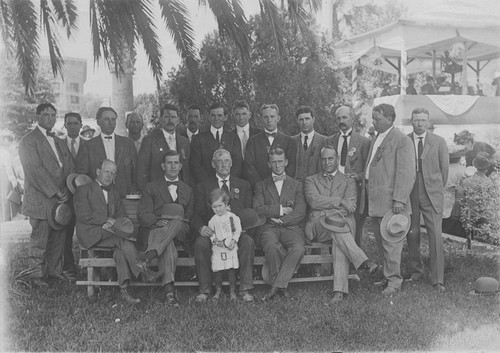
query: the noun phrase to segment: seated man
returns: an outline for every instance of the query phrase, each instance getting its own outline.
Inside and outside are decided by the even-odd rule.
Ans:
[[[263,300],[270,300],[279,295],[285,297],[290,296],[286,289],[288,284],[305,253],[305,247],[304,232],[300,226],[306,214],[306,205],[304,197],[302,183],[286,175],[285,168],[288,163],[283,149],[277,147],[269,152],[268,164],[272,171],[272,175],[257,183],[253,200],[253,206],[259,215],[266,217],[267,223],[256,230],[256,244],[264,250],[267,264],[269,268],[269,275],[271,288]]]
[[[310,215],[305,228],[306,238],[312,241],[323,242],[332,241],[333,245],[332,251],[334,259],[333,302],[342,300],[348,293],[349,260],[358,269],[366,269],[372,274],[382,268],[368,259],[363,250],[359,248],[354,239],[355,229],[354,211],[356,210],[356,202],[357,196],[355,179],[346,176],[338,170],[338,156],[333,146],[327,145],[321,149],[322,172],[312,176],[307,177],[304,183],[304,190],[306,199],[311,209]]]
[[[163,278],[161,282],[166,294],[166,301],[169,305],[180,306],[179,302],[174,292],[174,279],[178,255],[173,240],[185,241],[190,229],[185,220],[192,217],[194,201],[192,189],[185,183],[179,180],[179,174],[182,168],[181,158],[178,152],[169,149],[165,155],[161,167],[164,171],[164,177],[145,185],[139,205],[137,214],[141,229],[141,234],[147,238],[147,248],[145,254],[146,260],[137,265],[144,270],[154,258],[158,258],[159,275]],[[164,214],[177,211],[175,205],[184,209],[178,214]]]
[[[114,182],[117,171],[116,165],[113,161],[105,159],[96,172],[96,179],[91,183],[79,186],[76,190],[74,196],[74,207],[76,215],[76,231],[79,242],[84,248],[101,247],[109,248],[114,250],[113,256],[115,260],[119,283],[121,290],[121,297],[130,304],[136,304],[141,301],[132,297],[127,290],[131,278],[130,271],[137,278],[141,272],[137,264],[138,253],[132,241],[114,233],[113,226],[117,219],[125,216],[125,211],[118,192],[115,187]],[[147,279],[151,274],[143,271],[143,277]]]
[[[195,209],[191,224],[192,229],[198,232],[200,236],[196,238],[194,245],[195,258],[199,287],[199,293],[196,299],[197,302],[206,302],[211,291],[212,280],[211,275],[211,267],[212,245],[210,241],[213,231],[208,227],[208,223],[214,214],[212,208],[208,205],[210,193],[215,189],[219,188],[227,192],[230,199],[229,203],[232,213],[239,216],[241,210],[251,207],[251,188],[248,182],[230,175],[232,160],[230,152],[224,149],[220,149],[213,152],[212,165],[216,173],[215,177],[210,177],[197,185],[195,193]],[[251,302],[255,299],[249,291],[253,288],[253,277],[254,241],[247,233],[241,233],[238,243],[238,257],[240,265],[239,277],[240,281],[239,295],[244,302]]]

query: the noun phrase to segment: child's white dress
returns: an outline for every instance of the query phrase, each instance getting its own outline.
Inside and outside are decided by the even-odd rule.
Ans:
[[[215,232],[215,235],[210,238],[212,243],[212,268],[213,272],[234,268],[234,269],[239,268],[239,264],[237,250],[238,250],[237,243],[234,249],[230,250],[225,247],[230,244],[230,240],[233,239],[238,242],[241,232],[241,223],[239,217],[230,212],[226,212],[223,216],[214,215],[208,223],[209,228]],[[227,245],[222,247],[214,244],[212,242],[216,239],[221,240]],[[234,229],[232,229],[231,222],[231,217],[233,220]]]

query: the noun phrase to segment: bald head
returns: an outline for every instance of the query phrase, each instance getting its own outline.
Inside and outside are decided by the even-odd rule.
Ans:
[[[342,132],[345,133],[350,129],[352,128],[354,120],[354,110],[351,108],[346,106],[342,106],[337,109],[335,113],[335,117],[337,121],[339,127]]]

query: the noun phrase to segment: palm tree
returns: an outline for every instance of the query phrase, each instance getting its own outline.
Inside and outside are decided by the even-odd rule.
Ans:
[[[94,61],[97,62],[103,58],[115,76],[113,83],[123,87],[114,87],[112,91],[119,92],[123,97],[119,101],[128,106],[121,107],[113,104],[122,120],[126,110],[132,110],[133,95],[132,82],[133,66],[136,48],[141,43],[146,53],[151,71],[159,88],[162,77],[162,50],[158,39],[153,12],[153,0],[89,0],[90,8],[90,24]],[[0,0],[0,30],[7,53],[16,57],[19,73],[27,93],[32,94],[34,89],[39,57],[40,32],[43,27],[48,44],[53,74],[64,76],[63,61],[59,45],[59,28],[63,29],[69,38],[77,28],[76,24],[78,16],[74,0],[38,0],[40,7],[38,13],[34,0]],[[239,0],[199,0],[200,6],[207,6],[216,18],[220,35],[233,41],[239,50],[244,63],[249,63],[250,40],[246,17]],[[161,18],[172,37],[178,52],[192,71],[196,72],[197,62],[193,28],[190,22],[188,11],[183,0],[157,0],[160,8]],[[280,0],[280,7],[276,4],[277,0],[259,0],[261,12],[273,25],[274,34],[278,48],[282,48],[282,25],[278,19],[277,12],[280,8],[287,11],[292,22],[301,30],[307,26],[307,13],[319,9],[322,0]]]

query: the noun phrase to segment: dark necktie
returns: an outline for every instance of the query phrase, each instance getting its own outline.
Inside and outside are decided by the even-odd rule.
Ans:
[[[344,139],[341,150],[341,158],[340,165],[344,167],[345,167],[346,163],[347,153],[348,146],[347,139],[350,135],[342,135],[343,139]]]
[[[417,151],[418,157],[418,171],[422,171],[422,161],[421,157],[423,152],[423,141],[422,143],[423,137],[418,137],[419,140],[418,145]]]
[[[306,151],[308,147],[307,140],[308,142],[308,135],[305,135],[304,138],[304,142],[303,147],[305,152]]]
[[[222,182],[223,184],[221,189],[225,192],[226,192],[227,195],[230,195],[229,189],[227,185],[228,180],[222,180]]]
[[[217,130],[216,133],[216,140],[218,145],[220,145],[220,139],[219,130]]]
[[[111,184],[107,186],[101,185],[100,184],[101,189],[106,191],[109,192],[111,190],[112,186],[112,184]]]
[[[55,133],[50,131],[51,130],[46,130],[46,135],[51,137],[55,137]]]
[[[271,132],[273,133],[266,132],[267,137],[271,137],[275,138],[276,136],[276,132]]]
[[[75,139],[71,139],[71,149],[70,151],[73,157],[74,158],[75,158],[77,153],[76,152],[75,146],[76,142],[76,140]]]
[[[324,173],[323,176],[327,178],[331,181],[334,179],[334,175],[329,173]]]
[[[281,175],[273,175],[272,177],[274,182],[281,181],[279,180],[284,181],[286,178],[286,174],[284,173]]]
[[[112,139],[112,136],[104,136],[105,139],[110,140]]]
[[[178,186],[178,181],[170,182],[172,181],[167,181],[167,187],[172,186],[170,185]]]

